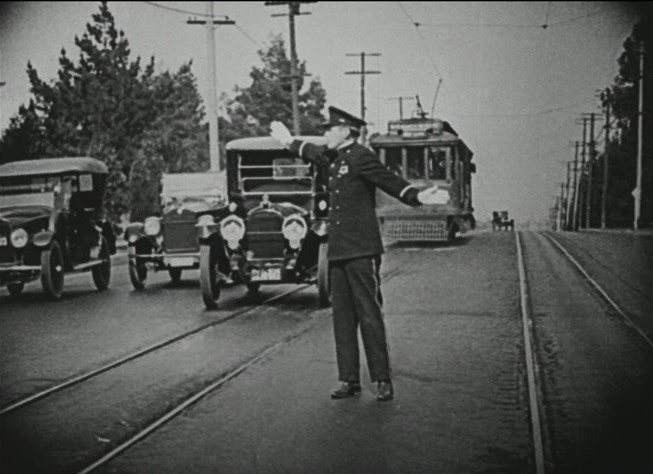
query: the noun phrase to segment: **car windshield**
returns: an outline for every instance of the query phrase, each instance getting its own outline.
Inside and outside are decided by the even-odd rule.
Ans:
[[[260,152],[249,154],[243,153],[239,155],[239,180],[244,193],[259,194],[306,194],[311,192],[312,184],[312,177],[309,165],[299,158],[284,156],[270,156]]]
[[[70,187],[68,182],[63,187],[61,177],[26,177],[24,178],[13,178],[10,180],[2,180],[0,183],[0,207],[31,206],[40,206],[55,207],[58,199],[59,201],[64,197],[62,191]],[[68,196],[70,196],[70,190],[68,189]]]

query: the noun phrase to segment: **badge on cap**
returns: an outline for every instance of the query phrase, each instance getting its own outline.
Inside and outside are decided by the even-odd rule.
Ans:
[[[348,165],[346,164],[342,164],[338,171],[339,176],[340,175],[344,175],[348,173]]]

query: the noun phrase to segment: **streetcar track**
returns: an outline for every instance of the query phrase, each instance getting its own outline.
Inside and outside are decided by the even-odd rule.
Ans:
[[[592,286],[595,291],[616,313],[619,317],[618,318],[622,323],[641,338],[651,350],[653,347],[653,339],[630,318],[627,314],[589,274],[583,267],[567,250],[567,249],[554,238],[546,233],[542,233],[545,237],[571,264],[575,269],[584,279],[588,283]]]
[[[524,257],[521,244],[519,231],[514,231],[517,253],[517,262],[519,279],[520,299],[520,310],[522,318],[522,325],[524,345],[524,354],[527,371],[528,392],[532,442],[534,451],[536,474],[545,474],[543,435],[542,415],[540,413],[540,405],[538,397],[539,390],[537,380],[537,360],[533,350],[534,344],[534,335],[533,322],[531,313],[526,271]]]
[[[563,239],[577,250],[581,251],[584,255],[609,273],[618,280],[625,286],[644,299],[653,303],[653,295],[647,294],[641,289],[636,287],[631,283],[612,267],[610,267],[590,252],[584,251],[584,249],[575,242],[569,239]],[[544,235],[548,236],[549,232],[545,232]]]
[[[0,416],[6,415],[18,409],[31,404],[48,396],[96,377],[115,368],[169,346],[213,327],[229,321],[235,318],[255,311],[274,301],[278,300],[309,287],[312,283],[302,285],[280,294],[269,298],[256,305],[237,310],[221,318],[202,325],[178,335],[155,343],[85,373],[67,379],[67,380],[14,402],[0,409]]]
[[[320,323],[318,319],[300,331],[287,335],[280,340],[267,346],[231,370],[223,374],[216,380],[198,392],[189,396],[181,403],[172,408],[142,429],[135,433],[88,466],[77,472],[81,474],[87,474],[104,465],[153,433],[193,405],[197,403],[210,394],[218,390],[256,364],[264,360],[286,345],[307,333]],[[382,275],[383,281],[387,281],[402,273],[401,268],[395,268]]]

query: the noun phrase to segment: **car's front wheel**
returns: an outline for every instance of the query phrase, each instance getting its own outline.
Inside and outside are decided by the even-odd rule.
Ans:
[[[139,291],[144,289],[148,271],[146,264],[138,258],[134,257],[129,259],[129,263],[128,267],[130,280],[134,289]]]
[[[328,251],[328,242],[322,242],[319,246],[318,257],[317,277],[318,295],[319,305],[325,307],[330,305],[329,269],[328,258],[327,259]]]
[[[44,250],[41,254],[41,281],[44,293],[50,298],[54,300],[59,300],[62,295],[64,283],[64,264],[62,252],[60,246],[56,240],[53,240],[48,249]]]
[[[207,309],[216,309],[220,293],[221,276],[218,267],[218,259],[215,250],[209,245],[200,245],[200,284],[203,300]]]
[[[105,237],[102,237],[100,250],[98,258],[102,263],[93,267],[92,268],[92,277],[96,288],[100,291],[107,289],[110,283],[111,277],[111,270],[110,247],[108,242]]]
[[[22,283],[11,283],[7,285],[7,289],[11,296],[16,296],[20,295],[23,291],[25,284],[21,282]]]
[[[181,280],[182,270],[181,268],[171,268],[168,270],[172,283],[174,284],[178,283]]]

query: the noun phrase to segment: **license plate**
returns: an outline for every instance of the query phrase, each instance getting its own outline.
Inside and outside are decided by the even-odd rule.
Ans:
[[[194,264],[194,257],[173,257],[166,259],[166,263],[171,267],[192,267]]]
[[[0,237],[0,246],[6,246],[8,242],[6,237]]]
[[[251,281],[276,281],[281,279],[281,268],[271,268],[269,269],[252,269],[251,274]]]

